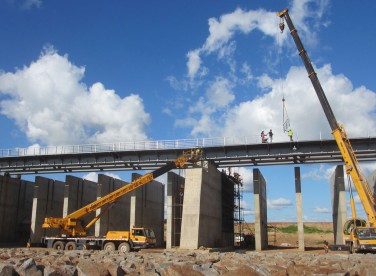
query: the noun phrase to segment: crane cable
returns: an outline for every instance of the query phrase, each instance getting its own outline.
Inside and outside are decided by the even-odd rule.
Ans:
[[[290,120],[288,116],[287,110],[286,108],[284,94],[282,100],[283,125],[283,129],[284,133],[288,132],[290,128]],[[278,42],[277,55],[278,55],[277,59],[279,64],[279,68],[280,80],[282,80],[282,74],[281,55],[281,37],[282,36],[278,36]],[[281,18],[279,23],[280,33],[282,35],[284,28],[284,22],[283,18]],[[281,89],[283,94],[284,90],[284,81],[281,81],[282,88]]]
[[[285,104],[285,100],[284,95],[282,99],[283,107],[283,130],[284,132],[288,132],[290,128],[290,120],[288,116],[287,109]]]

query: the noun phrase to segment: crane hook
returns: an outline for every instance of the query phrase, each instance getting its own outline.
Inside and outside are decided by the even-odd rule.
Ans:
[[[281,33],[283,33],[285,25],[284,22],[283,18],[281,18],[281,20],[279,24],[279,26]]]

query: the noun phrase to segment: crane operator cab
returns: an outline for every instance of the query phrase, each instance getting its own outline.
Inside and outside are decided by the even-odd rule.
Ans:
[[[343,237],[344,235],[346,245],[348,245],[351,253],[362,251],[376,251],[376,227],[369,227],[364,219],[357,218],[354,225],[354,219],[350,219],[345,222],[343,230]]]
[[[144,228],[132,228],[131,231],[131,238],[134,244],[137,245],[148,247],[155,247],[156,241],[156,239],[154,231],[152,229]]]

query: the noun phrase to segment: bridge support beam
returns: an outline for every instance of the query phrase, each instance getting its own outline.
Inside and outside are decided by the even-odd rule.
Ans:
[[[30,232],[30,220],[32,207],[33,183],[16,178],[12,178],[7,176],[0,176],[0,243],[4,243],[25,246],[29,238]]]
[[[294,168],[295,178],[295,183],[296,199],[297,217],[298,237],[298,246],[300,251],[305,251],[304,234],[303,213],[302,199],[301,188],[300,167],[296,167]]]
[[[267,249],[268,245],[267,212],[267,205],[266,186],[266,182],[259,169],[253,169],[253,177],[254,199],[254,209],[255,215],[254,213],[255,223],[255,250],[263,250]]]
[[[221,174],[215,166],[206,161],[201,161],[201,168],[195,168],[186,170],[185,192],[184,196],[181,239],[180,244],[180,248],[185,249],[196,249],[201,246],[208,247],[216,247],[222,239],[222,223]]]
[[[36,176],[35,180],[33,200],[32,208],[31,221],[31,226],[30,241],[32,244],[36,244],[40,243],[42,237],[46,235],[51,236],[55,236],[59,234],[59,229],[43,229],[42,226],[45,217],[61,217],[63,211],[64,191],[65,187],[64,182],[59,181],[50,179],[44,177]]]
[[[376,199],[376,169],[374,172],[370,174],[367,178],[367,182],[369,185],[374,198]]]
[[[182,219],[183,202],[184,196],[184,190],[185,178],[173,172],[168,172],[167,177],[167,211],[166,242],[166,248],[169,249],[180,246],[181,229]]]
[[[341,245],[345,243],[342,233],[342,228],[347,218],[346,194],[345,189],[344,173],[342,165],[338,165],[335,170],[331,177],[331,185],[332,207],[333,226],[334,234],[334,244]]]
[[[131,198],[130,215],[130,227],[141,227],[150,228],[154,230],[156,237],[157,242],[157,246],[162,246],[164,239],[164,195],[165,191],[164,184],[157,181],[153,181],[137,189],[130,193]],[[141,175],[133,172],[132,177],[132,181],[140,177]]]
[[[63,217],[89,204],[97,199],[97,188],[98,184],[95,182],[69,175],[67,175],[66,178],[65,189],[64,194]],[[83,221],[83,225],[87,225],[95,216],[95,211],[93,213],[83,217],[81,220]],[[95,227],[92,227],[87,230],[87,235],[95,235]],[[60,215],[57,217],[61,217],[61,213]]]
[[[116,204],[104,215],[96,222],[95,227],[95,236],[102,236],[106,235],[108,231],[129,231],[130,227],[130,195],[126,195],[116,201]],[[128,184],[127,182],[102,174],[98,174],[97,200],[98,199]],[[99,215],[107,206],[96,211],[96,215]]]

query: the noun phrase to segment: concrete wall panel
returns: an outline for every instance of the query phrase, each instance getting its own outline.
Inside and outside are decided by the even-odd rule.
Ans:
[[[267,249],[268,243],[267,220],[267,203],[266,186],[266,182],[259,169],[253,169],[253,177],[254,193],[255,227],[255,244],[256,250],[263,250]]]
[[[332,206],[333,226],[334,234],[334,238],[335,244],[341,245],[345,243],[342,234],[342,228],[347,218],[346,194],[345,187],[343,165],[338,165],[335,170],[331,177],[331,184]]]
[[[130,228],[130,195],[128,194],[120,198],[114,205],[106,214],[102,216],[100,220],[96,222],[95,229],[95,235],[100,236],[104,236],[109,231],[128,231]],[[128,183],[103,174],[98,174],[98,182],[97,197],[98,199],[122,187]],[[98,210],[97,214],[99,214],[101,210]],[[104,206],[103,210],[108,206]]]
[[[180,246],[181,229],[184,192],[185,178],[173,172],[168,172],[167,177],[167,210],[166,241],[166,248],[171,248]]]
[[[97,183],[79,178],[74,176],[67,175],[64,194],[64,206],[63,217],[93,202],[97,199]],[[96,215],[94,211],[93,213],[88,215],[84,216],[81,220],[84,226],[88,224]],[[93,226],[87,230],[87,235],[95,235],[95,227]]]
[[[154,230],[156,237],[158,246],[162,246],[164,243],[164,197],[165,191],[164,184],[157,181],[153,181],[137,189],[130,193],[131,198],[130,217],[130,226],[150,228]],[[142,175],[133,172],[132,177],[132,182]]]
[[[25,246],[30,236],[31,216],[33,191],[34,183],[16,178],[12,178],[5,176],[0,176],[0,243],[13,244],[21,245]]]
[[[43,229],[42,226],[45,217],[62,217],[63,213],[64,191],[65,182],[58,181],[38,176],[35,179],[33,199],[32,213],[31,222],[31,230],[30,239],[31,243],[39,243],[42,236],[55,236],[60,233],[58,229]]]
[[[221,188],[222,184],[221,174],[216,167],[206,161],[202,161],[201,168],[190,169],[186,171],[186,179],[184,201],[182,227],[181,242],[180,247],[184,249],[196,249],[201,246],[210,247],[216,247],[223,237],[222,234],[222,192]]]

